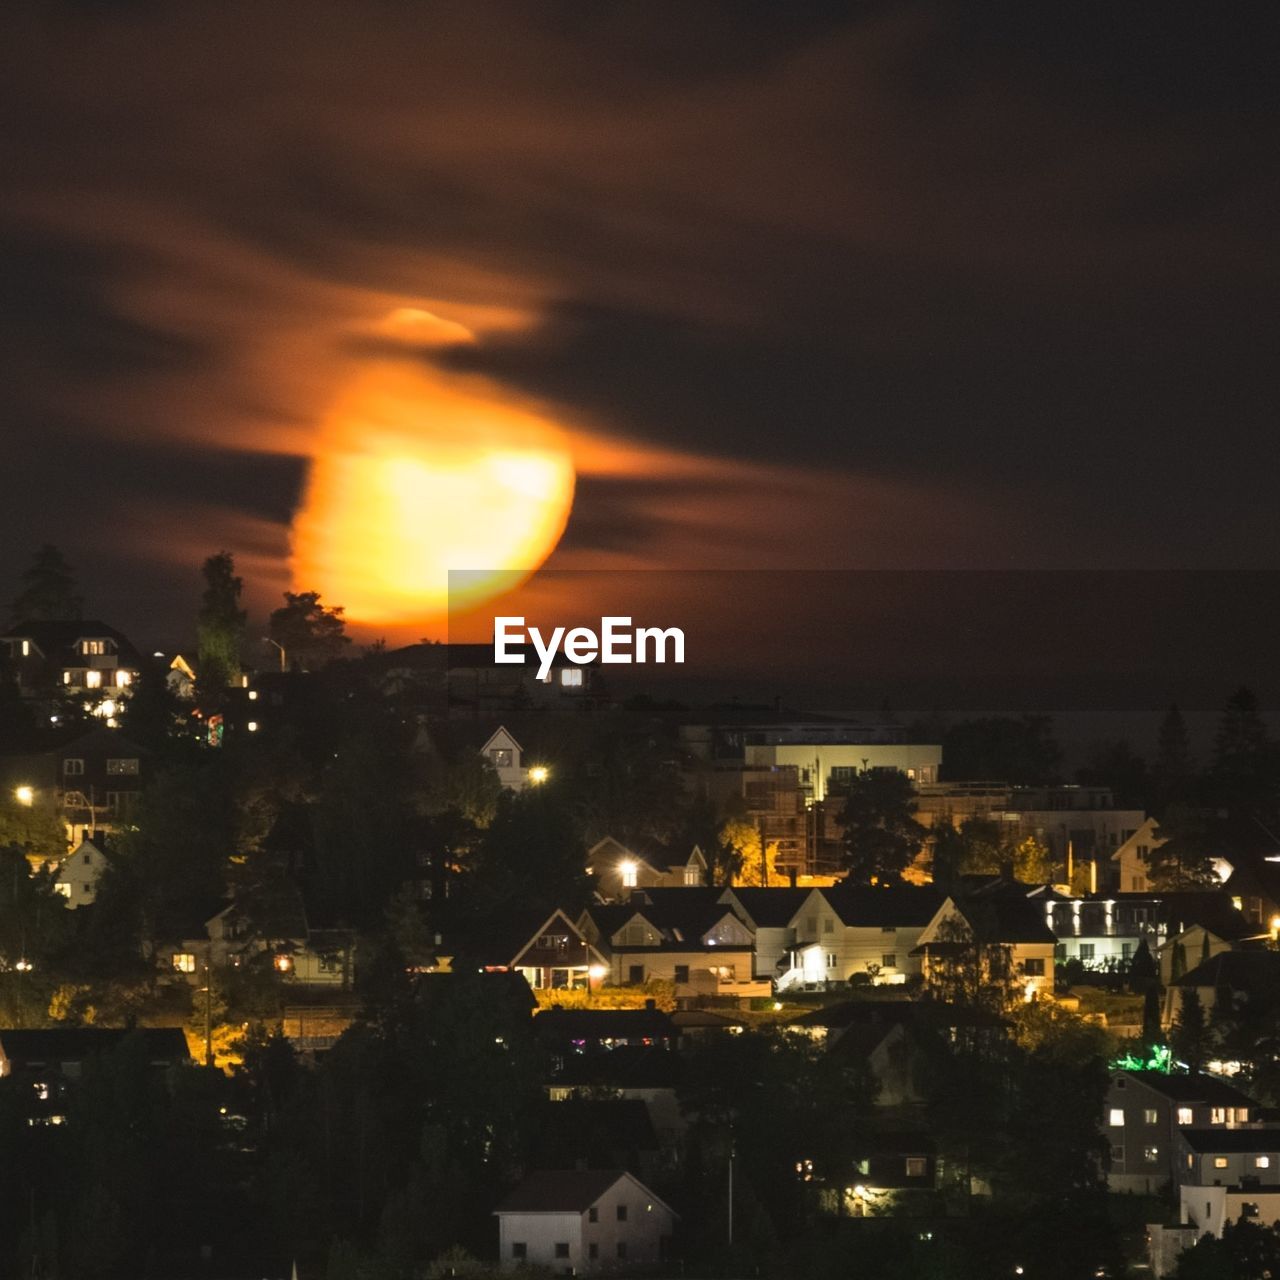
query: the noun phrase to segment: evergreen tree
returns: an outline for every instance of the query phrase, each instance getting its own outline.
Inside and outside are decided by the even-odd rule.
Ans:
[[[1209,1033],[1206,1015],[1198,990],[1194,986],[1181,989],[1182,999],[1172,1027],[1171,1042],[1175,1055],[1187,1064],[1193,1072],[1199,1071],[1207,1055],[1209,1044]]]
[[[223,551],[206,559],[202,571],[206,584],[197,621],[197,677],[200,699],[206,709],[220,705],[225,689],[236,681],[240,673],[241,650],[245,635],[247,612],[240,607],[243,582],[236,574],[232,554]]]
[[[1191,755],[1188,729],[1184,718],[1177,704],[1171,704],[1159,728],[1157,750],[1153,771],[1159,781],[1166,784],[1183,781],[1190,777],[1194,768]]]
[[[58,548],[46,543],[39,549],[31,565],[22,576],[22,590],[9,607],[14,622],[33,621],[70,620],[80,618],[84,601],[78,591],[74,571]]]
[[[1247,687],[1240,687],[1228,700],[1224,708],[1214,742],[1213,768],[1215,773],[1229,777],[1252,777],[1265,760],[1269,745],[1267,730],[1260,713],[1256,696]]]

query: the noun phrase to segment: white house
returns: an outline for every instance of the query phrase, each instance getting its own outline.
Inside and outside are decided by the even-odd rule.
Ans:
[[[542,1266],[561,1274],[591,1273],[652,1266],[662,1261],[678,1215],[669,1206],[631,1174],[617,1170],[536,1171],[510,1193],[494,1210],[499,1226],[499,1255],[501,1267]]]
[[[54,885],[55,891],[66,897],[68,910],[92,904],[95,900],[97,884],[108,863],[102,848],[87,836],[59,863]]]
[[[523,790],[530,780],[528,768],[523,765],[523,749],[510,732],[504,727],[500,726],[480,749],[480,753],[493,766],[501,784],[505,789],[517,792]]]

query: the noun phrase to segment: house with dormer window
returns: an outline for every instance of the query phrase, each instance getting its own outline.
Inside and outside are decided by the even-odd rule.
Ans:
[[[81,695],[97,707],[108,702],[118,703],[128,698],[141,674],[141,656],[124,634],[97,620],[70,620],[66,621],[25,621],[0,636],[0,646],[4,651],[22,699],[52,705],[69,696]]]

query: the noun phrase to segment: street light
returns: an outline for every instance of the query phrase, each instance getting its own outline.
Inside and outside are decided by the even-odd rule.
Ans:
[[[546,782],[549,776],[549,771],[547,767],[543,766],[531,766],[528,771],[528,781],[533,785],[539,785]]]
[[[283,674],[286,670],[287,655],[285,647],[281,644],[268,636],[263,636],[263,641],[274,646],[279,650],[280,656],[280,670]]]
[[[14,794],[15,798],[19,804],[28,807],[33,806],[34,796],[34,788],[29,785],[20,785],[15,789]]]

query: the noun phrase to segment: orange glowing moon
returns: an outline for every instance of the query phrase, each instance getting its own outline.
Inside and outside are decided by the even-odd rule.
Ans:
[[[473,606],[506,590],[536,570],[554,549],[566,525],[573,500],[575,473],[569,445],[562,431],[545,418],[503,402],[497,389],[477,380],[464,380],[406,361],[385,360],[370,367],[346,388],[325,420],[292,533],[292,577],[297,590],[318,590],[326,602],[343,605],[351,622],[391,627],[419,626],[461,606]],[[464,585],[455,577],[450,600],[450,571],[467,571]]]

